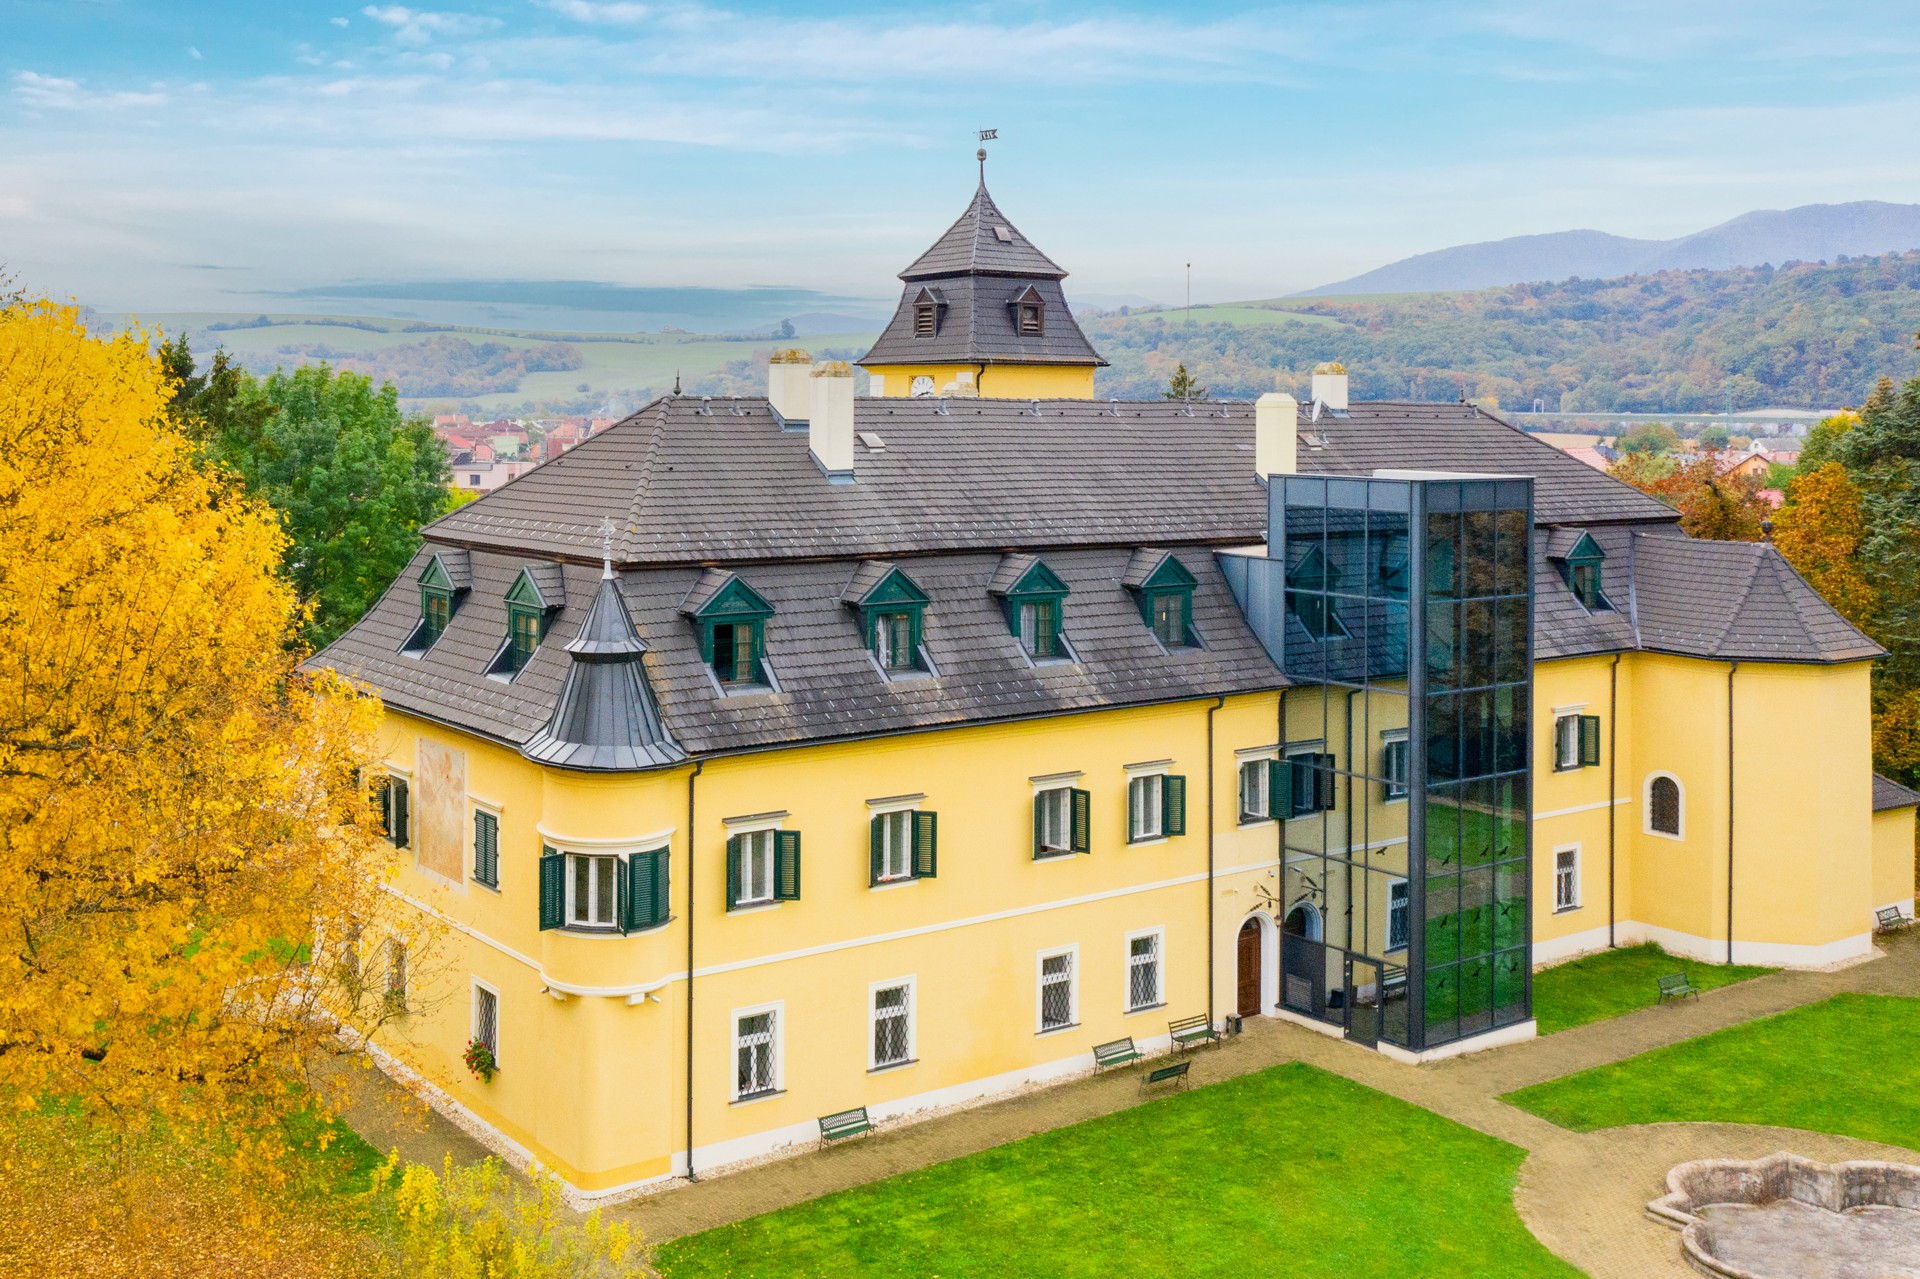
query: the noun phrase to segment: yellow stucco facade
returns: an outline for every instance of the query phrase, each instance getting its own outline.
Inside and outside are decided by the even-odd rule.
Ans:
[[[927,378],[932,389],[921,394],[957,393],[1009,399],[1092,398],[1094,393],[1094,368],[1086,365],[1067,365],[992,363],[986,364],[885,365],[868,367],[870,396],[895,398],[912,396],[916,379]]]
[[[1316,690],[1293,691],[1281,733],[1279,694],[1255,694],[745,754],[641,774],[592,775],[536,766],[509,749],[396,712],[387,721],[391,767],[416,787],[415,811],[488,812],[500,822],[498,888],[419,868],[420,824],[392,887],[445,923],[434,962],[416,966],[400,1033],[427,1078],[505,1149],[554,1169],[585,1198],[616,1193],[686,1171],[690,972],[693,1165],[707,1171],[816,1138],[817,1116],[865,1104],[877,1120],[965,1102],[1088,1070],[1093,1045],[1130,1035],[1146,1050],[1166,1043],[1170,1018],[1234,1013],[1242,986],[1236,937],[1252,921],[1261,1010],[1274,1007],[1279,925],[1291,905],[1279,874],[1280,822],[1241,819],[1238,768],[1310,737],[1356,755],[1394,733],[1395,698],[1374,695],[1346,721],[1325,718]],[[1536,962],[1646,938],[1707,960],[1727,958],[1727,664],[1635,653],[1542,663],[1535,669],[1533,923]],[[1913,896],[1912,809],[1870,813],[1865,663],[1827,667],[1742,664],[1734,674],[1735,960],[1816,964],[1866,951],[1874,907]],[[584,854],[669,849],[671,919],[628,935],[539,928],[538,864],[543,848]],[[729,912],[724,859],[730,834],[770,826],[803,833],[800,899]],[[869,819],[890,806],[939,814],[936,876],[876,888],[869,883]],[[1034,790],[1063,783],[1089,792],[1090,852],[1035,860]],[[1145,771],[1186,777],[1186,833],[1144,843],[1127,842],[1128,782]],[[776,1089],[746,1102],[734,1097],[737,1017],[773,1011]],[[1352,805],[1354,833],[1389,874],[1406,870],[1405,808],[1370,789]],[[874,989],[909,987],[911,1060],[877,1070],[870,1061]],[[497,996],[499,1074],[483,1084],[461,1067],[479,985]],[[1601,765],[1556,769],[1553,719],[1571,713],[1602,717]],[[1072,1025],[1043,1032],[1037,1022],[1042,955],[1072,954]],[[1672,775],[1684,792],[1678,837],[1648,830],[1645,793],[1652,775]],[[1157,934],[1157,1000],[1129,1008],[1132,942]],[[457,763],[465,795],[422,794],[421,743]],[[1568,901],[1558,857],[1575,850],[1578,880]],[[1386,929],[1384,895],[1351,903]],[[1317,908],[1345,911],[1337,891]]]

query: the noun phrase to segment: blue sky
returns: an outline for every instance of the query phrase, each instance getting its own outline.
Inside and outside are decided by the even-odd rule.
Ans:
[[[350,280],[470,278],[589,279],[643,285],[798,285],[872,297],[961,210],[972,190],[974,129],[998,127],[988,179],[1007,214],[1073,273],[1070,289],[1178,301],[1188,260],[1197,300],[1273,296],[1448,244],[1579,227],[1666,238],[1757,208],[1858,199],[1920,201],[1910,135],[1920,112],[1920,6],[1903,3],[1417,3],[1101,7],[1032,3],[904,7],[613,0],[452,0],[426,7],[305,2],[199,4],[145,0],[0,0],[0,261],[31,288],[117,309],[226,308],[249,293]]]

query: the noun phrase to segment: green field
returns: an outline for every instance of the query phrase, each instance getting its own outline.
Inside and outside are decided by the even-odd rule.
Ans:
[[[1576,1277],[1533,1238],[1515,1213],[1511,1196],[1523,1151],[1313,1067],[1294,1062],[665,1244],[655,1261],[665,1279],[908,1275],[962,1277],[1283,1276]]]
[[[1304,313],[1293,309],[1291,305],[1276,302],[1253,304],[1226,304],[1194,307],[1189,310],[1170,308],[1134,313],[1127,316],[1108,315],[1100,317],[1102,322],[1125,323],[1158,319],[1172,325],[1191,321],[1197,324],[1269,325],[1294,322],[1338,328],[1344,327],[1344,321],[1328,316]]]
[[[1631,1124],[1670,1122],[1719,1122],[1772,1125],[1838,1134],[1920,1150],[1920,1091],[1915,1088],[1914,1045],[1920,1037],[1920,999],[1850,993],[1507,1094],[1503,1100],[1569,1129],[1584,1131]]]
[[[1647,943],[1598,953],[1541,970],[1533,976],[1533,1004],[1539,1031],[1543,1035],[1655,1005],[1658,1001],[1658,977],[1684,970],[1692,985],[1703,991],[1727,986],[1775,971],[1764,967],[1700,963],[1668,956],[1657,944]]]

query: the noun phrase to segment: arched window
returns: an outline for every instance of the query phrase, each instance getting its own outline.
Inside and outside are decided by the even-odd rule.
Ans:
[[[1683,797],[1678,781],[1670,775],[1658,774],[1649,779],[1647,794],[1647,827],[1649,832],[1679,838],[1683,834]]]

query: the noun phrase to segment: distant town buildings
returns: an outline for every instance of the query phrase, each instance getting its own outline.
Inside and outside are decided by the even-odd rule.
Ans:
[[[491,492],[535,466],[551,460],[615,423],[614,418],[574,416],[553,418],[501,418],[475,423],[469,415],[435,415],[431,427],[447,448],[453,471],[453,487],[480,493]]]

